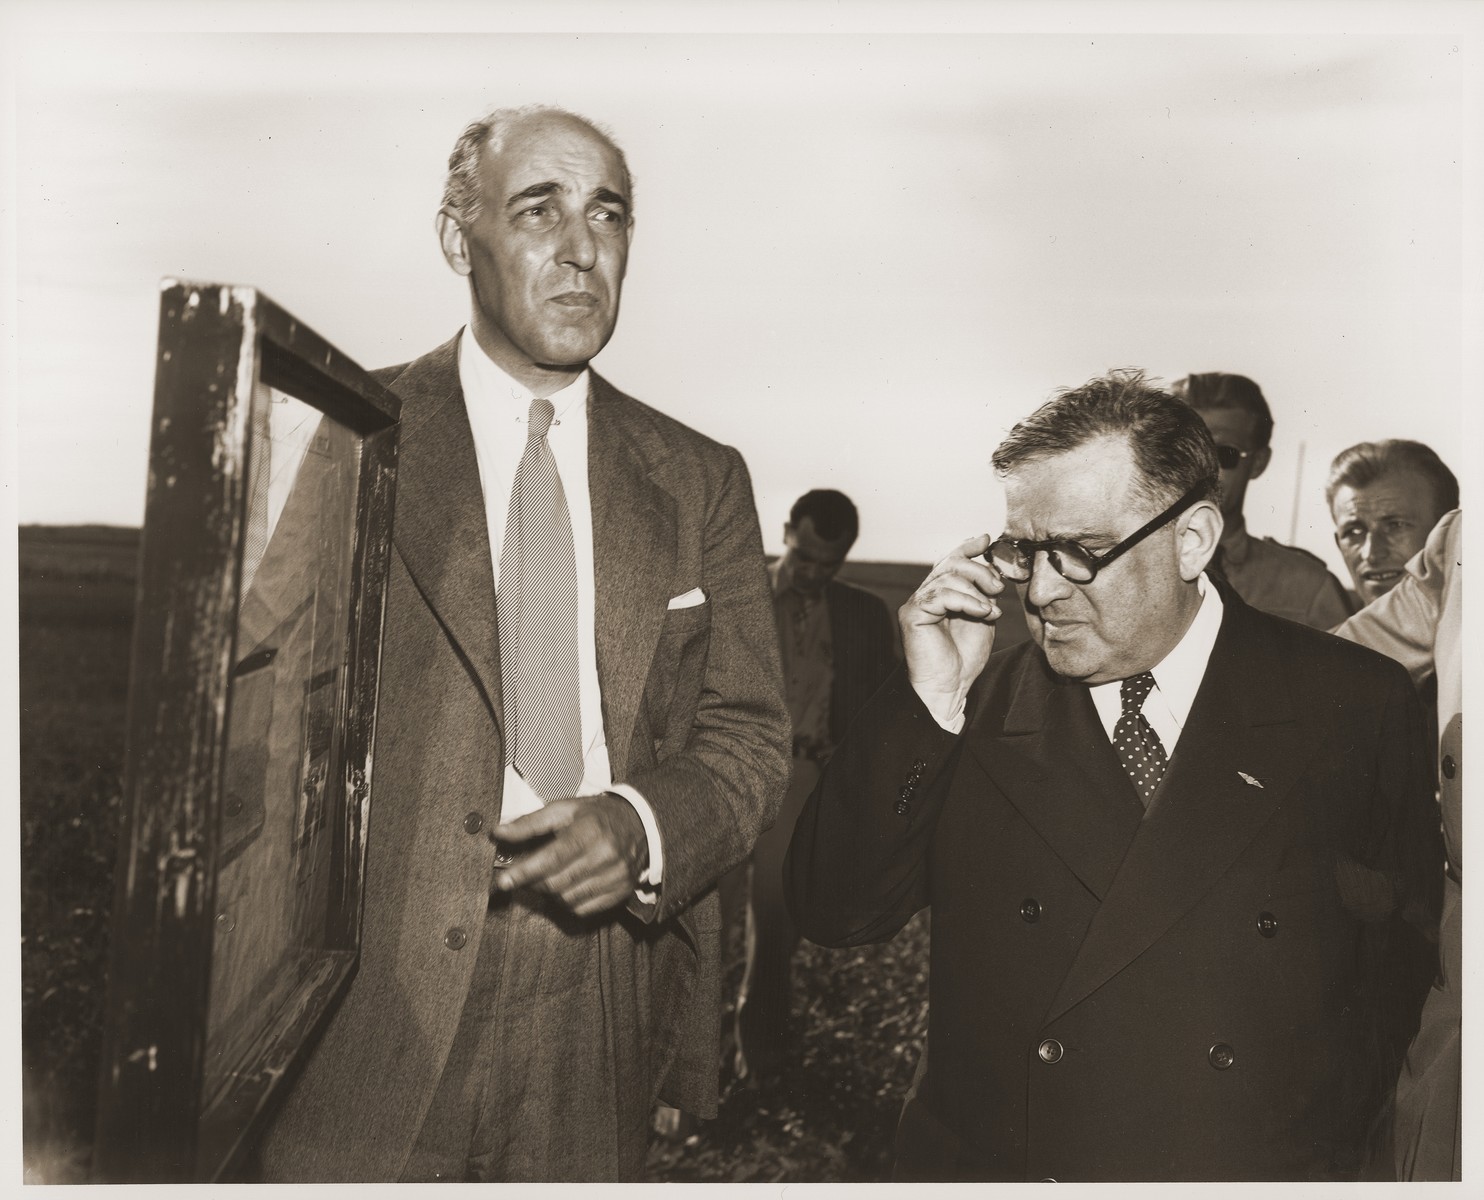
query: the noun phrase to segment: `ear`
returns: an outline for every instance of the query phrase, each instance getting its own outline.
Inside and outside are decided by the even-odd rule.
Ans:
[[[467,276],[471,274],[472,268],[469,258],[464,231],[458,215],[450,206],[445,205],[439,209],[435,219],[435,223],[441,248],[446,261],[457,274]]]
[[[1177,538],[1180,576],[1187,582],[1193,582],[1206,567],[1216,552],[1223,528],[1223,520],[1219,508],[1211,500],[1199,501],[1182,515],[1177,523]]]
[[[791,536],[793,536],[795,531],[792,523],[785,521],[783,528],[783,536],[786,544]]]
[[[1261,476],[1269,464],[1271,457],[1271,446],[1265,446],[1253,452],[1252,457],[1253,464],[1249,476],[1249,480],[1255,479]]]

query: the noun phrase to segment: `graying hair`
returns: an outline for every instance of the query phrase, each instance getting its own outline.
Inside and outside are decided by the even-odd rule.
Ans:
[[[617,156],[623,173],[625,190],[632,213],[634,184],[625,155],[607,129],[587,118],[563,108],[547,105],[496,108],[468,126],[459,137],[449,158],[442,203],[456,212],[465,220],[474,220],[480,214],[482,201],[479,172],[483,151],[487,148],[492,155],[500,152],[509,129],[519,121],[531,116],[547,114],[569,118],[588,128],[611,148]]]

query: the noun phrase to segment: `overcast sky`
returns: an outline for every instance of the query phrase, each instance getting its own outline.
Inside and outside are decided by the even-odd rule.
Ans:
[[[1464,155],[1482,136],[1462,86],[1479,75],[1478,43],[1442,32],[1378,32],[1332,19],[1258,33],[935,33],[183,34],[39,30],[15,45],[18,520],[137,524],[143,511],[159,279],[169,276],[257,285],[367,368],[409,359],[450,338],[468,314],[466,284],[443,264],[432,229],[447,154],[461,127],[491,105],[556,102],[605,122],[626,150],[637,177],[637,224],[619,329],[595,365],[617,385],[742,450],[753,472],[766,545],[776,551],[789,502],[809,486],[840,486],[863,511],[858,557],[930,561],[971,532],[998,531],[1004,508],[987,460],[1003,431],[1052,392],[1115,366],[1140,366],[1165,379],[1207,369],[1247,373],[1263,386],[1277,417],[1273,464],[1247,495],[1251,527],[1304,545],[1340,568],[1322,498],[1322,476],[1334,452],[1358,440],[1401,435],[1432,443],[1460,474],[1464,251],[1477,255],[1480,208],[1464,204]],[[1261,30],[1273,11],[1250,6]]]

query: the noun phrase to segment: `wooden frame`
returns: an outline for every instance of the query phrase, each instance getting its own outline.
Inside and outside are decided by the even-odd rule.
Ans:
[[[167,281],[163,285],[148,489],[131,668],[123,813],[94,1162],[95,1178],[112,1183],[230,1179],[251,1137],[348,985],[357,962],[379,662],[394,500],[399,401],[344,355],[252,287]],[[335,536],[334,564],[300,546],[291,562],[310,599],[255,646],[245,613],[269,568],[244,587],[256,561],[280,561],[249,547],[264,498],[252,476],[255,464],[269,477],[272,401],[289,396],[313,417],[304,456],[288,477],[297,493],[305,479],[329,480],[281,515],[281,530],[308,513],[323,547],[326,529]],[[254,981],[267,998],[224,1038],[220,1005],[213,1011],[213,969],[258,936],[251,907],[229,912],[217,905],[229,872],[264,874],[253,847],[291,843],[294,866],[271,886],[298,889],[284,938],[293,953]],[[268,759],[292,759],[293,795],[266,773]],[[293,809],[292,837],[278,835],[277,808]],[[293,645],[302,677],[284,668]],[[272,758],[290,737],[302,747]],[[336,506],[318,503],[333,483]]]

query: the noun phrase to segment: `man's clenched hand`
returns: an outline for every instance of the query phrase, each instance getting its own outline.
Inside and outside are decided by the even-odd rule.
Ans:
[[[557,897],[575,915],[588,916],[625,904],[633,896],[638,880],[648,863],[648,847],[642,823],[633,806],[619,796],[606,794],[558,799],[533,812],[497,827],[492,834],[497,841],[517,845],[553,833],[552,840],[520,857],[511,867],[495,874],[494,888],[504,893],[525,887]]]

